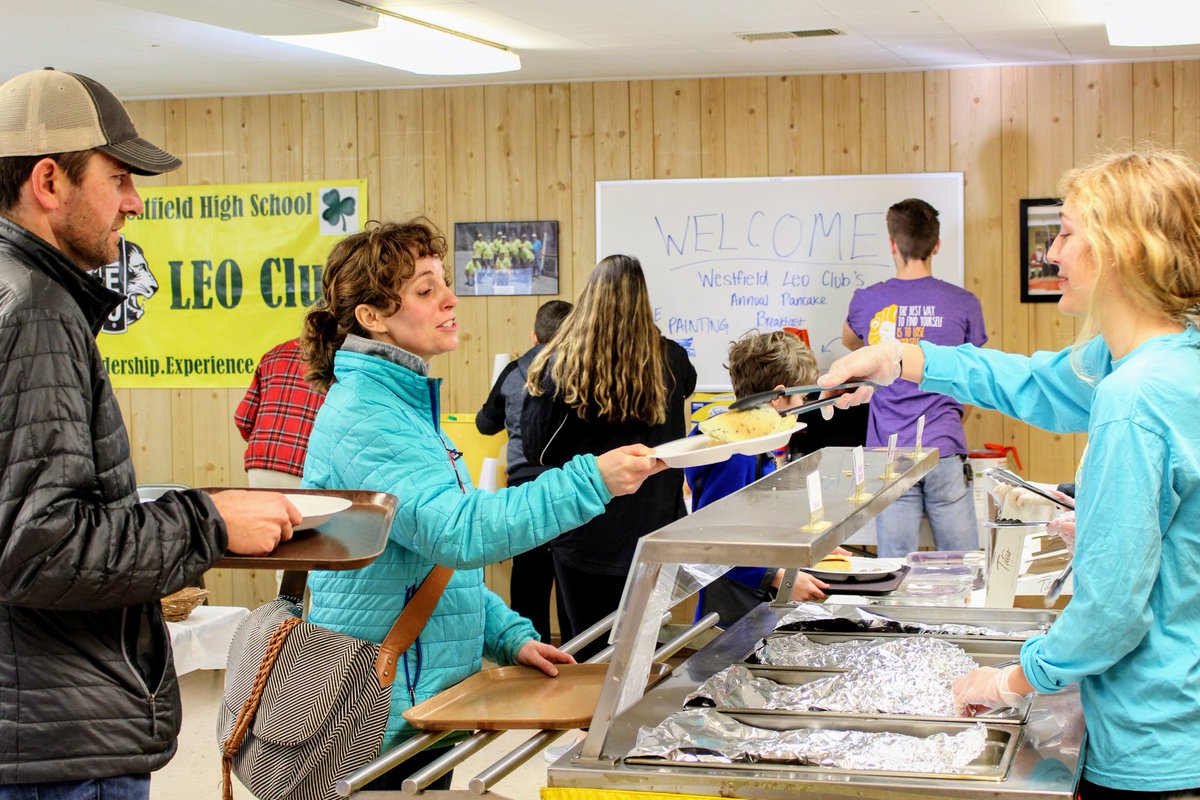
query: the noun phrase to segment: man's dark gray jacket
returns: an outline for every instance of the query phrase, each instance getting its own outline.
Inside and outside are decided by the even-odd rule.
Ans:
[[[139,504],[125,427],[95,340],[104,318],[123,299],[83,272],[49,243],[0,217],[0,784],[74,780],[151,772],[172,757],[181,720],[178,688],[158,599],[190,583],[221,556],[226,546],[226,530],[208,496],[197,491],[171,493],[155,503]]]

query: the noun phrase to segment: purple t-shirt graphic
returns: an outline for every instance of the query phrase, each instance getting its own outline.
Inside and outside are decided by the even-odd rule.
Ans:
[[[894,278],[857,290],[850,301],[847,321],[849,328],[867,344],[875,344],[888,338],[915,344],[922,341],[951,346],[969,343],[981,346],[987,341],[981,306],[975,295],[965,289],[932,277],[907,280]],[[916,422],[922,414],[926,417],[922,446],[938,447],[941,457],[967,453],[961,404],[945,395],[921,391],[914,382],[899,380],[890,386],[877,389],[871,401],[867,437],[867,446],[883,446],[892,433],[898,433],[899,446],[915,446]]]

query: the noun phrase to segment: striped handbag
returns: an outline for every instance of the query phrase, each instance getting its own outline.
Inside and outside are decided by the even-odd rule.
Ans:
[[[218,716],[217,734],[223,757],[224,800],[232,800],[231,771],[259,800],[336,800],[335,782],[378,757],[390,705],[390,690],[399,656],[413,643],[431,614],[454,570],[437,565],[425,578],[380,645],[302,621],[300,606],[290,598],[280,597],[254,610],[240,623],[230,648],[222,704]]]

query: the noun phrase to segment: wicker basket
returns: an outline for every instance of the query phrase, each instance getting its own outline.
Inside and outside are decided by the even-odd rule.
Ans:
[[[161,602],[165,619],[170,622],[177,622],[185,620],[196,607],[205,601],[209,593],[205,589],[194,587],[187,587],[163,598]]]

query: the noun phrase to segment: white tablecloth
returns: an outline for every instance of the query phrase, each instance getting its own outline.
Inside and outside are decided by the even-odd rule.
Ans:
[[[225,669],[228,650],[238,624],[250,612],[244,607],[210,606],[201,605],[194,609],[187,619],[181,622],[168,622],[176,670],[179,675],[198,669]]]

